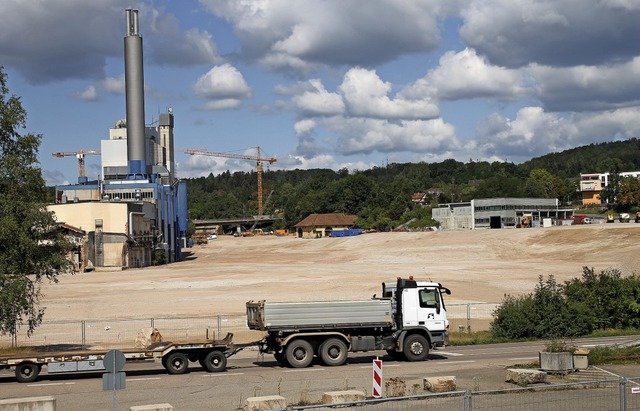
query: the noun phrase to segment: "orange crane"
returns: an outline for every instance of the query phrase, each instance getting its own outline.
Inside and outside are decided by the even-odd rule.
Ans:
[[[215,152],[210,152],[205,149],[190,149],[176,150],[192,155],[202,155],[207,156],[228,158],[237,159],[252,160],[257,162],[256,164],[258,184],[258,215],[262,216],[263,208],[263,199],[262,176],[262,162],[267,162],[271,165],[278,160],[273,157],[262,157],[260,146],[251,148],[257,150],[257,156],[239,154]]]
[[[98,155],[101,153],[96,150],[79,150],[74,152],[56,152],[52,153],[53,156],[60,158],[70,156],[75,156],[78,160],[78,171],[80,177],[85,177],[85,155]]]

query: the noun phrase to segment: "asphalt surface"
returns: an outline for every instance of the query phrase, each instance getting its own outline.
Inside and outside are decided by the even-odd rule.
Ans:
[[[207,373],[195,363],[184,375],[169,375],[158,363],[127,364],[124,370],[127,375],[126,389],[117,392],[103,391],[101,373],[50,376],[45,373],[34,383],[18,384],[10,371],[0,371],[0,398],[10,398],[49,395],[56,397],[58,408],[70,411],[91,409],[100,410],[118,409],[125,410],[134,405],[170,403],[178,410],[233,410],[241,408],[247,397],[270,395],[282,395],[292,404],[320,402],[323,392],[351,389],[362,391],[370,396],[372,381],[372,360],[377,357],[369,353],[351,354],[346,365],[339,367],[327,367],[319,364],[303,369],[282,368],[270,355],[262,357],[255,350],[245,350],[230,358],[226,372]],[[506,369],[515,365],[531,363],[537,360],[537,354],[544,344],[533,342],[529,343],[452,347],[431,351],[429,361],[412,363],[393,361],[385,356],[380,357],[383,361],[383,376],[385,396],[423,394],[422,379],[429,376],[455,376],[458,390],[482,391],[518,388],[505,380]],[[580,381],[609,380],[621,377],[632,378],[640,377],[640,364],[592,368],[567,375],[548,375],[548,382],[556,384]],[[612,338],[580,340],[580,345],[588,347],[617,344],[632,341],[638,337],[616,337]],[[630,384],[640,383],[640,379]]]

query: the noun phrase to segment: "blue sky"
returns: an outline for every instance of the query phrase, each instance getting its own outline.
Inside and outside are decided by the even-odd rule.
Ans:
[[[45,179],[51,185],[77,181],[77,161],[73,158],[53,158],[51,152],[98,149],[117,120],[125,118],[123,43],[126,8],[138,9],[144,46],[146,123],[151,123],[171,106],[175,115],[175,145],[177,149],[206,149],[216,152],[252,153],[251,147],[260,146],[264,155],[279,159],[270,169],[321,168],[361,170],[394,162],[435,162],[447,159],[522,162],[536,156],[588,144],[640,137],[640,2],[632,0],[244,0],[125,1],[121,0],[3,0],[0,4],[0,62],[8,76],[10,92],[20,97],[28,115],[26,131],[43,135],[39,158]],[[184,178],[235,170],[248,171],[256,166],[249,161],[177,153],[177,176]],[[87,156],[87,176],[94,179],[100,172],[100,156]]]

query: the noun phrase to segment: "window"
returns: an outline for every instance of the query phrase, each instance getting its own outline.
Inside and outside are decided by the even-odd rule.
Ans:
[[[419,292],[420,307],[425,308],[435,308],[437,301],[437,293],[436,289],[421,289]]]

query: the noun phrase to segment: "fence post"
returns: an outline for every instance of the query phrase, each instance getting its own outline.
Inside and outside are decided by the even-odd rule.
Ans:
[[[220,339],[222,334],[221,327],[222,323],[221,316],[219,313],[217,316],[217,339]]]
[[[81,322],[81,344],[83,351],[86,347],[86,322],[87,321],[83,320]]]
[[[464,411],[472,411],[472,394],[470,390],[466,390],[464,396]]]
[[[471,304],[467,304],[467,332],[470,333],[471,331]]]
[[[621,377],[619,386],[620,404],[620,411],[627,411],[626,391],[626,385],[627,381],[625,377]]]
[[[153,330],[155,327],[155,320],[156,319],[152,318],[150,320],[150,326]]]

